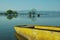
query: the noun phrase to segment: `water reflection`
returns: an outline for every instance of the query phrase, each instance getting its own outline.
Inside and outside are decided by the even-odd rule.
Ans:
[[[40,14],[37,14],[37,17],[40,17]]]
[[[17,39],[18,40],[29,40],[23,36],[18,34],[19,33],[15,33],[15,35]]]
[[[32,20],[30,21],[34,21],[33,22],[37,20],[37,19],[38,18],[34,17],[29,18]]]
[[[12,19],[17,17],[19,15],[15,14],[12,14],[14,15],[8,14],[10,15],[6,15],[7,19],[11,20]]]
[[[38,18],[40,17],[40,14],[35,15],[37,14],[34,15],[30,14],[27,15],[29,16],[25,15],[21,15],[17,13],[15,14],[7,14],[3,13],[5,14],[0,14],[2,16],[6,16],[6,18],[10,20],[14,18],[21,17],[26,18],[24,17],[31,19],[33,21],[37,20],[35,19]]]

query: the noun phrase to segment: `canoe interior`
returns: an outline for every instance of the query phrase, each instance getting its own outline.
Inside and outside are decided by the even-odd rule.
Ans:
[[[20,27],[24,28],[28,28],[32,29],[41,30],[51,31],[60,32],[60,26],[39,26],[27,25],[19,25],[21,26],[15,26],[18,27],[22,28]]]

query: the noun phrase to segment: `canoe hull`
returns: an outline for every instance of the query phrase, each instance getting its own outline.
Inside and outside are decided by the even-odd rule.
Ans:
[[[56,32],[43,30],[39,30],[30,28],[18,27],[14,27],[17,33],[23,36],[29,40],[60,40],[60,32]],[[36,28],[38,28],[37,26]],[[55,29],[54,28],[54,30],[55,30]]]

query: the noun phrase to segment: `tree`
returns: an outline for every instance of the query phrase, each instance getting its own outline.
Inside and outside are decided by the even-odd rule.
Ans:
[[[8,10],[6,11],[7,19],[10,19],[18,17],[17,16],[17,12],[16,11]]]
[[[29,17],[35,17],[36,11],[36,9],[32,9],[29,13]]]
[[[13,11],[11,10],[7,10],[7,12],[5,13],[9,14],[13,14]]]

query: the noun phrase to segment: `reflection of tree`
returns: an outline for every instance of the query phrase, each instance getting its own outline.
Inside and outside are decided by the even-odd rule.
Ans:
[[[31,21],[34,21],[32,22],[36,21],[36,17],[30,17]]]
[[[38,14],[37,17],[40,17],[40,14]]]
[[[32,22],[33,21],[37,20],[35,18],[31,18]]]
[[[10,15],[9,16],[8,14],[7,19],[12,19],[14,17]]]
[[[15,18],[19,15],[13,15],[9,14],[11,15],[7,15],[7,19],[10,19]]]
[[[29,17],[32,17],[32,15],[30,11],[29,13]]]
[[[15,11],[14,10],[14,15],[12,15],[16,18],[18,15],[19,14]]]

